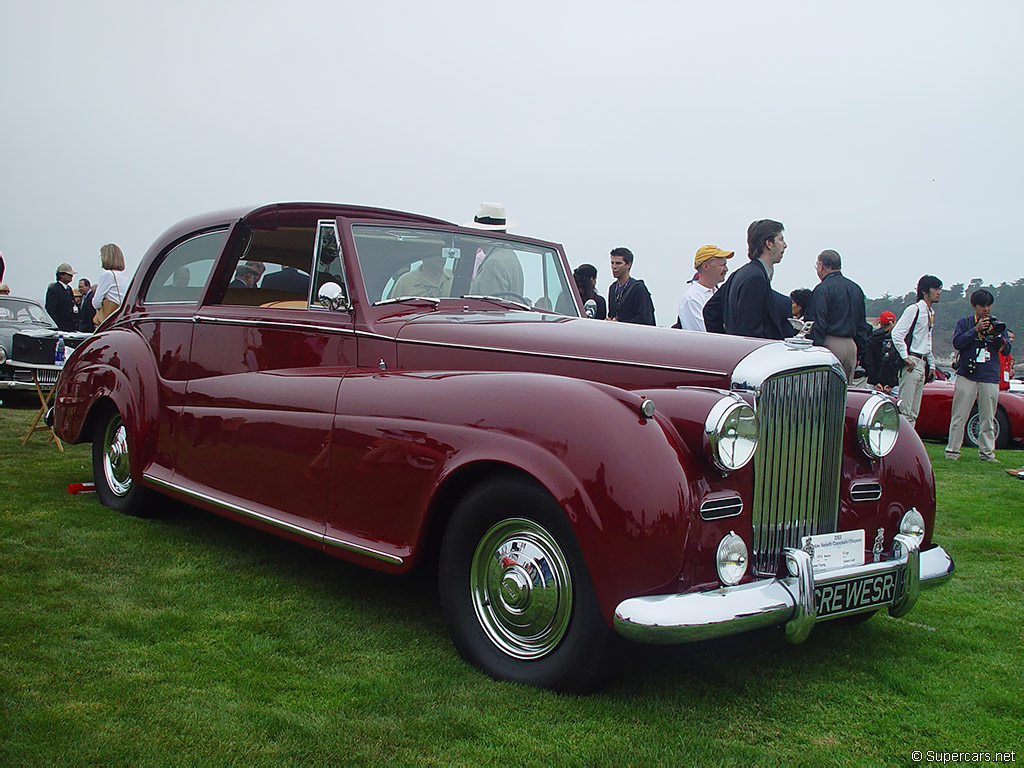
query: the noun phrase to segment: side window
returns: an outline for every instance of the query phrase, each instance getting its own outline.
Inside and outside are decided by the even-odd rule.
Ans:
[[[257,306],[272,308],[294,309],[307,307],[310,293],[311,269],[315,243],[316,231],[313,227],[279,227],[272,229],[253,228],[234,258],[231,270],[226,276],[227,283],[219,292],[221,304],[228,305]]]
[[[316,248],[314,264],[316,274],[315,287],[311,297],[311,304],[314,308],[319,306],[318,298],[320,289],[325,283],[333,283],[339,285],[342,289],[345,300],[342,304],[347,304],[349,295],[336,223],[331,220],[320,220],[317,227]]]
[[[183,241],[168,251],[157,267],[142,298],[145,304],[170,303],[197,303],[227,236],[227,229],[200,234]]]

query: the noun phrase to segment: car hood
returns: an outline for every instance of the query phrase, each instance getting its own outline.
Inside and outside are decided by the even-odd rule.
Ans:
[[[762,340],[563,316],[524,311],[498,311],[494,312],[437,312],[412,318],[399,331],[397,341],[415,346],[455,348],[480,352],[480,358],[494,359],[496,353],[514,354],[518,359],[504,366],[492,362],[479,367],[563,372],[567,375],[583,375],[578,366],[590,366],[642,368],[650,373],[636,378],[635,386],[699,383],[708,386],[728,387],[729,377],[739,361],[755,350],[772,343]],[[624,384],[623,376],[613,376],[617,383]],[[527,362],[531,357],[544,363],[531,364]],[[654,371],[664,372],[660,376],[651,377]]]
[[[15,333],[21,333],[52,332],[56,333],[58,330],[56,326],[50,327],[28,322],[5,321],[0,323],[0,342],[4,343],[10,353],[10,344]]]

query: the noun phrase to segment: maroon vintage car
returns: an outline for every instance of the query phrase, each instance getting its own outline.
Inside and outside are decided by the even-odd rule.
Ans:
[[[922,437],[947,441],[952,411],[952,401],[955,385],[953,380],[937,381],[925,385],[915,428]],[[996,449],[1009,448],[1015,440],[1024,440],[1024,393],[1005,391],[999,392],[995,423],[995,435]],[[980,429],[978,409],[976,403],[965,425],[964,442],[967,446],[976,447]]]
[[[55,423],[62,439],[92,442],[95,481],[103,504],[135,515],[149,512],[156,491],[350,560],[398,574],[436,557],[443,612],[455,645],[465,658],[494,677],[571,691],[591,687],[606,667],[615,634],[650,643],[690,642],[777,624],[794,643],[805,639],[818,620],[865,616],[882,607],[897,617],[912,609],[921,588],[944,583],[954,571],[951,558],[934,542],[935,492],[929,457],[888,398],[848,389],[838,362],[822,348],[587,320],[560,245],[458,226],[417,215],[340,205],[295,203],[201,216],[172,227],[148,251],[118,312],[72,355],[59,379]]]

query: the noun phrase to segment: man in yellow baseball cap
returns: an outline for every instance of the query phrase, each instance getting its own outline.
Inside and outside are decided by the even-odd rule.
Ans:
[[[680,301],[678,312],[678,327],[689,330],[705,331],[703,312],[704,306],[724,279],[728,271],[727,260],[733,257],[734,252],[722,249],[715,245],[704,245],[697,249],[694,259],[695,276]]]

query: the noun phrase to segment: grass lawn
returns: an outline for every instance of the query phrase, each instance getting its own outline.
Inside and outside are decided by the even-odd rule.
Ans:
[[[219,766],[372,764],[451,765],[913,765],[912,752],[1009,752],[1024,763],[1024,584],[1024,483],[1002,471],[1024,463],[1024,451],[1000,451],[1003,468],[982,464],[968,453],[957,463],[943,461],[939,444],[928,445],[939,485],[937,537],[958,563],[956,575],[947,587],[923,592],[915,610],[903,620],[877,615],[862,626],[819,625],[803,645],[787,645],[779,631],[758,632],[724,640],[676,647],[627,646],[614,681],[599,694],[578,698],[494,682],[460,660],[444,632],[432,572],[397,578],[362,569],[179,504],[166,519],[139,520],[104,509],[93,494],[68,496],[67,483],[91,480],[89,446],[68,446],[62,455],[39,434],[24,449],[19,446],[33,411],[8,405],[0,409],[0,765]]]

